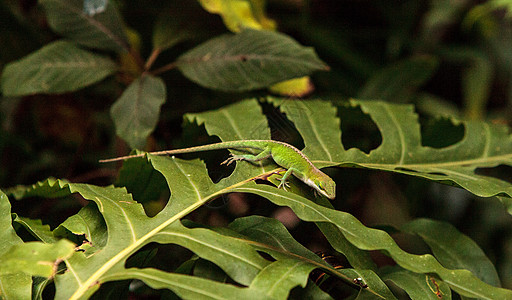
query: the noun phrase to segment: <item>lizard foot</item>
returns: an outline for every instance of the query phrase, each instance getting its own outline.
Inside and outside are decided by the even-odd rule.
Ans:
[[[278,187],[279,188],[281,188],[286,191],[287,190],[285,189],[290,187],[289,182],[285,180],[283,182],[283,180],[279,178],[275,178],[280,181],[281,181],[281,182]]]
[[[220,164],[223,165],[229,166],[232,162],[240,160],[243,160],[244,158],[240,156],[231,154],[230,153],[231,157],[230,157]]]

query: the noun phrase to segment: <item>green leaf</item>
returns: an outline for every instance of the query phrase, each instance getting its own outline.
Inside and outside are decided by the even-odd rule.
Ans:
[[[415,255],[403,251],[388,234],[383,231],[366,227],[350,214],[344,212],[332,210],[318,205],[309,200],[266,185],[248,184],[235,188],[235,191],[256,194],[266,198],[277,205],[290,207],[301,220],[313,222],[327,222],[336,225],[343,233],[347,240],[360,249],[367,250],[379,250],[386,253],[400,266],[413,272],[427,274],[436,274],[454,290],[464,296],[487,299],[507,298],[512,297],[512,291],[494,287],[482,282],[469,271],[460,269],[456,270],[444,268],[432,255]]]
[[[49,225],[43,225],[41,220],[37,219],[31,219],[23,217],[16,215],[14,221],[26,228],[31,234],[39,240],[45,243],[54,243],[58,241],[54,236],[51,230]]]
[[[179,57],[176,63],[181,72],[189,79],[205,87],[226,91],[246,91],[266,87],[281,81],[308,75],[317,70],[326,70],[327,66],[317,57],[313,49],[303,47],[289,37],[276,32],[252,30],[247,29],[238,34],[228,34],[210,40],[198,46]]]
[[[122,273],[117,275],[121,279],[137,278],[143,281],[148,285],[156,289],[167,288],[171,289],[183,299],[267,299],[260,290],[246,288],[242,288],[197,277],[179,274],[173,274],[154,269],[139,269],[131,268]]]
[[[83,8],[83,0],[41,0],[40,2],[45,9],[48,21],[53,30],[79,44],[92,48],[118,51],[129,48],[126,35],[123,28],[124,26],[116,7],[115,6],[115,1],[108,1],[105,10],[92,16],[86,13]]]
[[[0,228],[3,228],[0,232],[0,258],[0,267],[4,262],[3,256],[7,254],[11,247],[18,245],[22,245],[23,243],[22,239],[18,237],[12,226],[11,207],[9,200],[2,190],[0,190]],[[0,274],[1,296],[6,299],[31,299],[31,291],[32,279],[30,275],[20,272],[13,274]]]
[[[55,243],[51,244],[47,244],[39,242],[29,242],[13,246],[4,254],[0,258],[0,275],[12,274],[23,273],[34,276],[52,277],[56,274],[57,268],[56,262],[59,262],[69,257],[74,253],[75,245],[69,241],[62,239]]]
[[[440,299],[451,300],[451,290],[447,284],[428,275],[419,274],[404,270],[398,267],[393,267],[384,271],[385,273],[384,278],[391,281],[407,292],[412,300],[418,299],[419,300],[427,299],[436,300]]]
[[[2,73],[1,81],[3,96],[21,96],[39,93],[62,93],[75,91],[99,81],[112,74],[116,71],[116,64],[109,59],[103,56],[81,49],[69,42],[63,41],[56,41],[23,58],[18,61],[7,64]]]
[[[353,284],[353,278],[361,278],[368,285],[367,289],[372,295],[387,299],[395,299],[395,297],[380,278],[372,270],[352,269],[335,269],[324,261],[318,256],[297,242],[286,229],[283,224],[274,219],[255,216],[240,218],[230,224],[228,227],[245,236],[256,243],[254,246],[259,251],[268,253],[278,260],[291,260],[298,264],[307,264],[316,268],[320,268],[329,273],[336,276],[350,284]],[[356,250],[356,255],[360,254]],[[356,284],[355,288],[360,288]]]
[[[101,249],[105,246],[108,237],[104,220],[98,210],[93,204],[89,204],[81,209],[77,214],[71,216],[67,219],[54,230],[54,235],[62,237],[66,237],[68,231],[75,235],[83,235],[87,243],[84,244],[78,247],[83,250],[86,255],[90,255],[96,251]]]
[[[401,229],[406,232],[419,235],[430,247],[435,257],[445,266],[449,268],[463,268],[472,271],[478,278],[487,283],[496,286],[500,286],[500,281],[497,272],[492,263],[485,254],[473,240],[461,233],[449,223],[426,219],[417,219],[405,225]]]
[[[434,57],[422,56],[410,58],[406,60],[387,66],[375,73],[366,83],[358,95],[359,98],[364,99],[377,100],[377,99],[395,102],[406,102],[410,99],[412,94],[428,80],[429,80],[438,66],[438,61]]]
[[[27,187],[23,191],[22,187],[17,187],[17,197],[32,196],[43,196],[66,192],[70,193],[77,192],[84,198],[95,202],[106,223],[108,236],[107,243],[102,249],[89,256],[81,252],[77,252],[65,262],[69,272],[55,276],[57,299],[89,296],[104,282],[121,279],[131,272],[123,267],[126,260],[134,253],[146,244],[153,242],[162,244],[171,243],[177,244],[189,249],[201,257],[212,261],[225,271],[233,280],[248,285],[257,274],[261,270],[268,264],[253,248],[240,241],[203,228],[189,229],[181,225],[179,219],[214,197],[215,193],[202,195],[195,193],[195,187],[200,190],[219,189],[206,179],[208,175],[204,172],[198,182],[186,174],[195,174],[200,170],[204,170],[203,164],[185,162],[176,169],[176,164],[165,157],[155,157],[163,163],[164,168],[172,170],[175,177],[181,177],[180,182],[173,181],[173,194],[166,208],[153,218],[147,217],[141,205],[133,201],[125,189],[110,187],[103,188],[84,184],[70,184],[60,181],[50,180]],[[167,282],[167,288],[178,289],[171,282]],[[195,292],[201,292],[198,285]]]
[[[341,143],[339,132],[339,120],[336,115],[337,109],[329,103],[321,101],[303,101],[291,103],[287,101],[275,101],[279,104],[282,103],[281,108],[294,123],[304,139],[305,147],[303,151],[318,167],[333,166],[358,167],[388,171],[415,176],[442,183],[461,187],[480,197],[504,196],[503,203],[512,215],[512,184],[500,179],[475,173],[477,168],[489,168],[501,165],[512,165],[512,136],[508,127],[501,125],[477,121],[460,121],[453,119],[454,124],[462,124],[465,130],[463,140],[444,148],[436,149],[422,145],[420,127],[413,106],[387,103],[379,101],[364,101],[350,100],[350,106],[357,107],[370,116],[380,131],[382,138],[382,144],[368,154],[356,148],[345,149]],[[292,113],[299,106],[304,107],[308,114]]]
[[[251,288],[264,291],[264,298],[269,299],[287,299],[289,291],[294,287],[298,285],[304,287],[306,286],[309,274],[315,267],[315,266],[308,263],[299,261],[295,259],[281,259],[270,264],[261,271],[251,284]]]
[[[144,75],[131,83],[121,96],[111,107],[111,115],[116,127],[116,133],[128,143],[133,148],[143,148],[149,135],[154,129],[157,123],[161,105],[166,101],[166,90],[165,85],[162,79],[148,75]]]

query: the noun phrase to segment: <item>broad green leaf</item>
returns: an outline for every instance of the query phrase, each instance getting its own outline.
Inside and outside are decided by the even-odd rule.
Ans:
[[[99,81],[112,74],[116,71],[116,64],[108,58],[82,49],[69,42],[63,41],[56,41],[23,58],[18,61],[7,64],[2,73],[1,83],[4,96],[21,96],[39,93],[62,93],[75,91]]]
[[[213,262],[223,269],[233,280],[249,285],[252,280],[268,263],[250,246],[240,241],[203,228],[189,229],[181,225],[179,219],[213,198],[221,187],[213,185],[205,172],[196,180],[196,176],[187,176],[187,174],[195,174],[200,170],[204,170],[204,165],[191,162],[177,163],[164,157],[156,157],[164,168],[172,170],[173,178],[182,177],[179,181],[170,182],[173,193],[168,205],[160,214],[152,218],[146,216],[141,205],[133,201],[125,189],[110,187],[103,188],[84,184],[69,184],[61,181],[49,180],[25,188],[24,193],[21,187],[16,188],[18,197],[29,196],[44,196],[54,194],[58,191],[67,193],[78,192],[84,198],[95,202],[106,223],[108,236],[107,243],[102,249],[89,256],[81,252],[77,252],[65,261],[69,272],[55,276],[57,299],[79,298],[90,295],[98,288],[98,284],[114,280],[120,280],[126,270],[124,266],[126,260],[134,253],[148,243],[175,243],[187,248],[204,258]],[[201,195],[195,191],[211,191]],[[168,288],[175,288],[169,281]],[[201,292],[198,287],[196,291]]]
[[[372,295],[387,299],[394,299],[395,297],[378,276],[372,270],[352,269],[335,269],[324,261],[318,256],[297,242],[280,222],[274,219],[255,216],[240,218],[230,224],[228,227],[257,243],[253,245],[260,251],[265,252],[271,255],[276,259],[294,260],[298,263],[307,263],[323,270],[344,280],[349,284],[353,284],[353,278],[361,278],[368,285],[367,289]],[[356,284],[354,288],[359,288]],[[355,255],[360,254],[356,251]]]
[[[177,66],[184,75],[191,80],[205,87],[226,91],[246,91],[266,87],[281,81],[311,74],[314,71],[327,69],[326,65],[317,57],[313,49],[302,46],[288,36],[275,32],[252,30],[247,29],[237,34],[229,34],[214,38],[194,48],[178,58],[176,62]]]
[[[428,275],[414,273],[397,267],[387,269],[385,272],[384,278],[391,281],[407,292],[412,300],[420,300],[427,299],[436,300],[440,299],[451,300],[451,291],[446,283],[435,279],[435,278]]]
[[[366,83],[358,95],[358,98],[365,99],[375,100],[379,99],[384,100],[401,103],[406,102],[410,99],[413,92],[430,79],[434,72],[438,66],[438,62],[435,58],[426,56],[421,56],[408,59],[385,67],[374,74]]]
[[[161,105],[166,101],[166,90],[165,85],[162,79],[148,75],[144,75],[131,83],[121,96],[111,107],[111,115],[116,127],[116,133],[128,143],[133,148],[143,148],[149,135],[154,129],[157,123]]]
[[[69,241],[62,239],[55,243],[51,244],[47,244],[40,242],[31,242],[15,245],[9,248],[7,252],[0,256],[0,275],[23,273],[34,276],[51,277],[55,276],[57,269],[56,262],[62,261],[73,254],[75,247],[75,245]]]
[[[461,233],[449,223],[426,219],[417,219],[404,225],[401,229],[406,232],[419,235],[430,247],[435,257],[445,266],[449,268],[463,268],[471,271],[484,282],[496,286],[500,286],[500,281],[497,272],[492,263],[485,254],[473,240]]]
[[[335,166],[358,167],[395,172],[419,177],[442,183],[461,187],[480,197],[504,196],[502,201],[506,206],[508,211],[512,214],[512,184],[490,176],[476,174],[476,169],[501,165],[512,165],[512,136],[508,127],[500,125],[476,121],[465,122],[453,120],[454,124],[463,124],[465,131],[463,139],[458,143],[439,149],[422,146],[420,128],[418,118],[411,105],[392,104],[378,101],[363,101],[350,100],[351,107],[360,107],[363,112],[369,115],[379,129],[382,137],[382,144],[368,154],[356,148],[346,149],[341,144],[338,125],[340,121],[336,115],[336,108],[327,102],[317,101],[304,101],[298,102],[311,112],[307,114],[288,114],[304,139],[305,147],[303,152],[319,166]],[[297,107],[295,102],[293,106],[284,101],[281,109],[286,112]]]
[[[91,15],[84,11],[83,0],[39,0],[45,9],[48,21],[53,30],[79,44],[89,47],[99,49],[120,51],[128,49],[128,42],[123,27],[124,25],[115,5],[115,1],[108,1],[104,11]]]
[[[0,258],[0,267],[4,261],[2,257],[7,254],[10,248],[17,245],[22,245],[23,243],[22,239],[18,236],[12,226],[11,207],[9,200],[2,190],[0,190],[0,228],[3,228],[0,232]],[[19,272],[15,274],[0,274],[0,296],[5,299],[31,299],[31,291],[32,279],[29,274]]]
[[[332,210],[318,205],[305,198],[266,185],[246,184],[235,189],[236,191],[257,194],[280,206],[289,206],[301,220],[313,222],[327,222],[336,225],[343,233],[348,240],[357,247],[364,250],[380,250],[387,254],[400,266],[415,273],[436,274],[454,290],[465,296],[486,299],[506,299],[512,297],[512,291],[494,287],[481,281],[469,271],[461,269],[456,270],[444,268],[432,255],[415,255],[403,251],[388,234],[383,231],[366,227],[350,214],[344,212]]]

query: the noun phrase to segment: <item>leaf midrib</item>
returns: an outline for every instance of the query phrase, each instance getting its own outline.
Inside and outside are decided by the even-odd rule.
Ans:
[[[447,167],[452,166],[475,165],[479,165],[485,163],[497,162],[504,161],[508,159],[512,159],[512,153],[488,157],[483,157],[472,159],[453,161],[444,162],[436,163],[416,163],[412,164],[384,163],[371,163],[356,161],[340,161],[337,163],[354,163],[370,167],[379,168],[394,167],[398,166],[403,167],[416,167],[420,168],[435,167],[441,167],[445,166]],[[316,160],[312,163],[322,163],[326,164],[333,163],[333,161]]]

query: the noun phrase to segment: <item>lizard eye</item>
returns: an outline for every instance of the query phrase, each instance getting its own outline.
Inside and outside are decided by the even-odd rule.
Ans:
[[[322,181],[316,181],[316,185],[322,190],[326,189],[324,187],[324,185]]]

